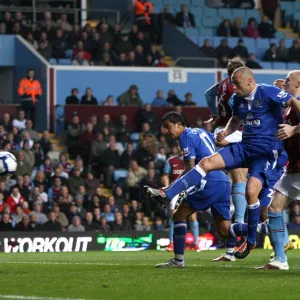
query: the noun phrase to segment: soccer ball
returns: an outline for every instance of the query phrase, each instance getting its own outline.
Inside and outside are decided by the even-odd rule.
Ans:
[[[9,152],[3,151],[1,152],[0,153],[0,177],[4,177],[13,175],[15,172],[17,168],[17,161],[14,155]]]

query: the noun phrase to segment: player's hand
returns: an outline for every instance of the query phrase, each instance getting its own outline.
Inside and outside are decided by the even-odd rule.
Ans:
[[[280,129],[277,131],[276,136],[277,138],[281,140],[284,140],[289,138],[296,134],[296,126],[292,126],[287,124],[281,124],[279,125]]]
[[[217,120],[217,116],[215,115],[210,115],[210,119],[205,121],[204,120],[204,124],[208,124],[213,122]]]
[[[217,134],[216,139],[219,143],[220,142],[224,140],[226,136],[226,132],[223,130],[221,131]]]

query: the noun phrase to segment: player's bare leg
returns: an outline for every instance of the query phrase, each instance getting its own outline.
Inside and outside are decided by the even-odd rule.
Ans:
[[[196,212],[190,208],[185,202],[179,206],[178,210],[174,213],[173,217],[174,225],[174,234],[173,238],[174,242],[174,257],[165,263],[158,264],[154,267],[159,268],[179,268],[184,267],[184,257],[185,239],[187,227],[186,223],[188,217],[192,214]]]

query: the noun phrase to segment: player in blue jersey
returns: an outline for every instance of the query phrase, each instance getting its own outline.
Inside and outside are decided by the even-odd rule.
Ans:
[[[173,201],[169,207],[174,211],[173,217],[174,225],[174,258],[165,263],[156,265],[157,268],[163,268],[184,267],[184,255],[185,239],[187,227],[187,218],[194,213],[200,210],[206,210],[210,207],[220,235],[227,237],[230,227],[230,199],[231,189],[229,180],[226,174],[221,171],[212,171],[202,180],[187,190],[187,192],[183,192],[178,195],[179,201]],[[170,138],[179,140],[180,147],[183,152],[186,168],[185,172],[192,169],[200,160],[215,153],[215,147],[212,134],[202,129],[193,129],[185,127],[185,123],[183,117],[179,113],[173,112],[169,112],[163,117],[162,122]],[[145,187],[145,192],[151,195],[151,187]]]
[[[244,167],[249,169],[249,176],[246,189],[246,196],[248,207],[248,232],[247,241],[241,245],[242,252],[240,254],[245,258],[255,246],[257,226],[260,214],[260,204],[258,197],[263,185],[269,177],[271,173],[273,164],[283,150],[283,144],[275,135],[279,127],[283,120],[281,106],[283,102],[295,109],[296,113],[300,113],[300,102],[290,94],[275,87],[256,83],[253,72],[248,67],[242,67],[234,71],[231,78],[236,95],[234,99],[233,108],[233,115],[223,131],[218,133],[217,140],[222,141],[227,136],[236,131],[243,124],[243,141],[228,146],[222,149],[217,153],[203,159],[191,170],[183,176],[176,180],[170,187],[165,190],[158,190],[152,189],[148,191],[152,198],[160,202],[175,201],[174,197],[178,195],[181,191],[187,190],[189,187],[197,185],[214,170],[233,169]]]

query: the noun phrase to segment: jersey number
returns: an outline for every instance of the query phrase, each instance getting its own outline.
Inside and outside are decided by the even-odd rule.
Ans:
[[[273,189],[269,189],[269,195],[268,193],[267,197],[272,198],[274,193],[274,190]]]
[[[205,133],[207,132],[202,132],[200,135],[200,137],[203,141],[212,154],[215,153],[215,148],[213,143],[210,139],[209,136]]]

